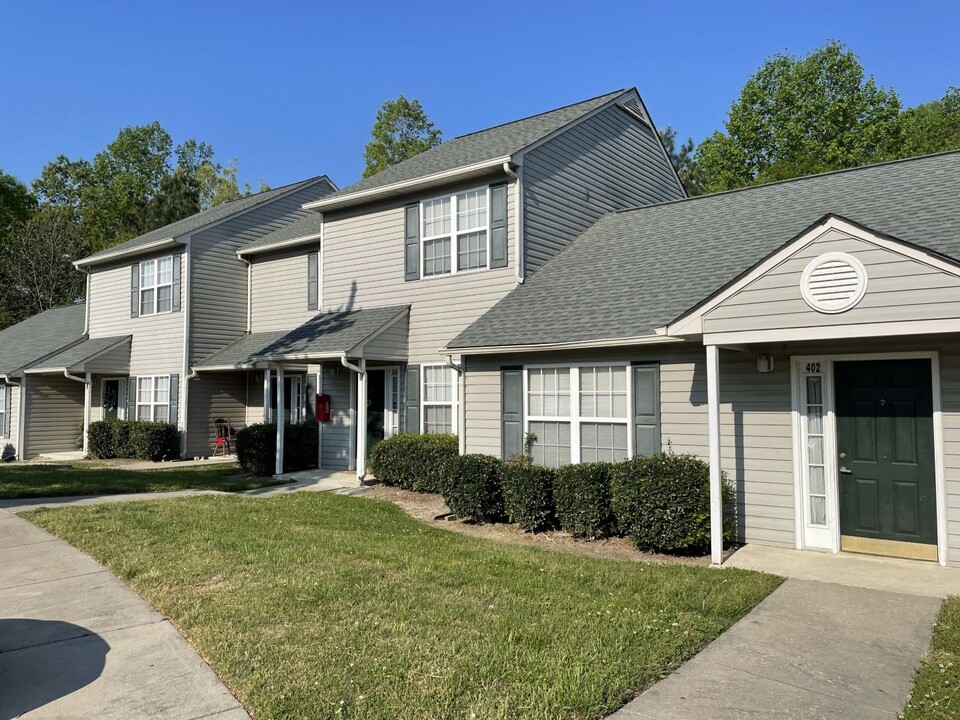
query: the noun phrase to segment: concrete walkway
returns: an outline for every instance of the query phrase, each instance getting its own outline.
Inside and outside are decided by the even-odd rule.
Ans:
[[[894,719],[905,703],[911,689],[914,671],[927,649],[940,599],[795,579],[789,579],[737,624],[675,672],[611,716],[611,720],[674,720],[708,718],[712,720],[784,719],[789,720],[865,720]]]
[[[249,720],[249,716],[212,671],[173,626],[149,607],[139,596],[91,558],[30,523],[0,509],[0,707],[0,718],[108,718]]]

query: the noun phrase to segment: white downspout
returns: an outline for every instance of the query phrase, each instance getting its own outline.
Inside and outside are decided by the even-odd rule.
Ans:
[[[276,422],[277,426],[276,437],[276,454],[275,475],[279,476],[283,474],[284,447],[284,372],[282,364],[278,364],[276,371],[277,393],[277,401]]]
[[[88,455],[89,443],[88,438],[91,414],[92,390],[92,376],[90,372],[86,373],[84,377],[72,375],[66,368],[63,375],[68,379],[79,382],[84,383],[84,404],[83,427],[83,445],[82,447],[85,458]]]
[[[462,455],[466,454],[466,436],[465,427],[466,413],[465,390],[465,374],[462,362],[459,365],[454,362],[451,355],[446,355],[444,364],[458,373],[457,419],[457,424],[459,448],[459,453]]]
[[[18,438],[16,450],[18,460],[22,461],[26,459],[25,448],[25,424],[27,396],[27,376],[23,375],[19,382],[20,388],[18,407]]]
[[[707,345],[706,352],[708,403],[709,467],[710,481],[710,532],[711,560],[714,565],[721,565],[723,558],[723,520],[721,450],[719,394],[719,352],[716,345]]]
[[[248,334],[252,332],[252,261],[238,255],[238,258],[247,265],[247,312],[246,331]]]
[[[190,372],[189,358],[190,346],[190,333],[191,297],[190,273],[192,250],[192,238],[188,236],[185,245],[183,256],[182,280],[181,285],[183,296],[182,308],[184,325],[183,332],[183,347],[182,370],[181,376],[184,378],[180,388],[180,396],[178,404],[178,413],[183,419],[182,426],[179,421],[179,417],[170,419],[183,429],[180,448],[181,456],[185,454],[187,445],[187,427],[189,392],[189,381],[196,376],[196,372]]]
[[[85,285],[86,287],[84,300],[85,306],[85,316],[84,335],[88,337],[90,328],[90,299],[91,277],[91,268],[88,266],[84,268],[86,276]]]
[[[515,243],[515,276],[517,284],[522,284],[524,280],[523,225],[523,206],[522,165],[517,164],[517,171],[513,169],[511,162],[503,162],[503,170],[510,176],[515,179],[515,192],[514,213],[515,229],[514,233]]]
[[[366,407],[367,391],[366,368],[365,359],[361,359],[359,365],[354,365],[348,361],[346,354],[341,354],[341,365],[357,374],[357,407],[355,427],[356,463],[356,470],[358,481],[362,481],[366,473]]]

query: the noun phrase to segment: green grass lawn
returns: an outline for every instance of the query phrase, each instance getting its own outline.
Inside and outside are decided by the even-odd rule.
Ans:
[[[956,720],[960,715],[960,597],[951,597],[946,600],[941,608],[931,642],[931,647],[916,677],[911,697],[903,714],[904,720]]]
[[[0,499],[129,493],[187,489],[207,489],[233,491],[257,488],[278,483],[272,479],[247,476],[231,465],[196,466],[161,470],[127,470],[120,468],[109,468],[92,463],[76,462],[77,463],[0,465]]]
[[[299,493],[266,499],[216,496],[38,511],[23,515],[103,562],[180,627],[257,718],[458,718],[602,718],[699,651],[779,585],[781,578],[743,571],[605,560],[479,539],[421,524],[388,502],[328,494]]]

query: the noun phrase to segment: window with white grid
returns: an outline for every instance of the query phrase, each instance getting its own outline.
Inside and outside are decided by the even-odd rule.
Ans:
[[[147,315],[172,312],[173,271],[173,255],[162,258],[144,261],[140,263],[140,315]]]
[[[457,391],[457,386],[454,370],[444,365],[423,365],[422,370],[422,381],[423,385],[422,402],[423,432],[428,434],[433,433],[456,433],[455,410]]]
[[[6,414],[7,395],[10,391],[6,385],[0,384],[0,437],[3,434],[7,419]]]
[[[169,422],[170,394],[170,378],[167,374],[158,376],[142,376],[137,378],[136,419],[141,420],[161,422]]]
[[[489,217],[488,206],[488,188],[484,187],[421,202],[421,227],[423,276],[428,277],[488,268]]]

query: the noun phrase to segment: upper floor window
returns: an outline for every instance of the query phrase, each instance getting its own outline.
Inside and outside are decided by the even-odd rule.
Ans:
[[[140,315],[146,315],[171,312],[173,308],[173,269],[174,260],[173,256],[154,259],[140,262],[140,281],[139,285],[140,301]]]
[[[489,189],[484,187],[428,200],[421,203],[422,276],[427,277],[488,268],[489,249]]]

